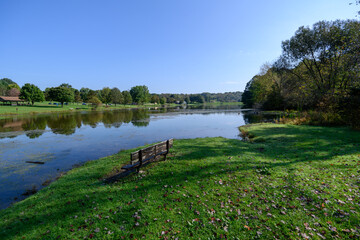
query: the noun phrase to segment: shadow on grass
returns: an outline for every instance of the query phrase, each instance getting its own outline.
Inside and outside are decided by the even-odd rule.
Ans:
[[[164,191],[164,185],[178,186],[178,190],[187,185],[194,185],[192,190],[201,192],[201,184],[207,180],[222,179],[229,175],[237,176],[240,180],[245,178],[258,167],[265,166],[274,174],[278,169],[287,172],[287,178],[283,177],[284,185],[292,190],[292,199],[297,197],[303,201],[305,206],[312,205],[317,198],[315,193],[307,190],[295,188],[296,183],[295,176],[297,170],[307,164],[314,166],[338,169],[347,167],[341,165],[331,166],[326,163],[337,156],[346,156],[353,153],[359,153],[360,134],[344,128],[328,128],[289,126],[282,126],[274,128],[260,128],[253,131],[254,135],[266,138],[264,143],[249,143],[238,140],[219,138],[213,138],[211,142],[207,139],[183,140],[176,140],[171,151],[173,155],[166,161],[161,161],[144,168],[145,173],[131,176],[109,185],[103,183],[102,179],[104,175],[110,171],[114,164],[110,166],[110,162],[119,159],[122,164],[128,161],[129,150],[106,160],[99,160],[73,173],[67,175],[31,198],[17,204],[14,212],[12,208],[3,211],[0,216],[4,219],[12,219],[1,224],[3,239],[13,239],[32,232],[39,238],[55,237],[66,238],[70,236],[63,233],[96,228],[102,221],[109,221],[106,226],[114,226],[135,224],[133,214],[146,205],[145,200],[153,195]],[[141,219],[146,229],[146,223],[151,221],[157,215],[155,206],[149,206],[154,210],[147,214]],[[169,196],[167,204],[171,205],[178,197]],[[152,196],[155,202],[162,196]],[[325,221],[325,215],[315,216]],[[350,222],[357,221],[351,217]],[[133,226],[129,231],[135,231]],[[117,210],[121,214],[114,214]]]

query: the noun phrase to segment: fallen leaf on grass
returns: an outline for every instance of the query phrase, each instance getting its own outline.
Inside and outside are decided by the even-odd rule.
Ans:
[[[250,231],[251,229],[249,226],[245,225],[243,226]]]

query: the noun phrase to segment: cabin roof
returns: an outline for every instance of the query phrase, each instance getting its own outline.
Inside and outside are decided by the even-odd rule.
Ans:
[[[19,99],[19,97],[4,96],[0,96],[0,101],[5,102],[22,102],[25,100]]]

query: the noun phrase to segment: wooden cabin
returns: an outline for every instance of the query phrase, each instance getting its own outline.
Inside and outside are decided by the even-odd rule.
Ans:
[[[20,97],[4,96],[0,96],[0,101],[2,104],[3,105],[20,105],[18,104],[23,102],[25,101],[19,98]]]

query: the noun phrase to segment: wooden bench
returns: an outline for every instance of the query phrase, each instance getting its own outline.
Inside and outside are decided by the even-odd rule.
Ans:
[[[173,139],[169,139],[169,140],[164,141],[146,148],[137,151],[130,154],[130,158],[131,160],[130,164],[123,166],[122,169],[127,170],[132,170],[136,168],[138,173],[141,167],[147,164],[161,156],[164,156],[164,160],[166,160],[166,157],[169,152],[170,149],[173,145]]]

